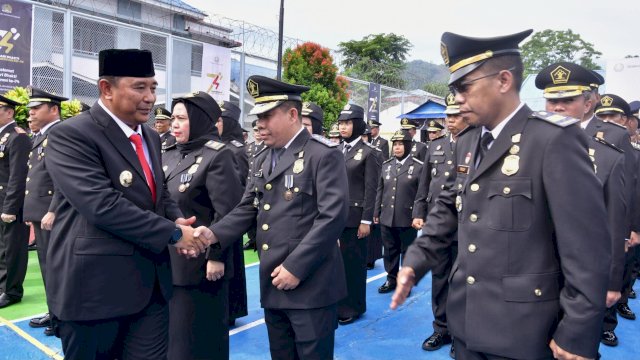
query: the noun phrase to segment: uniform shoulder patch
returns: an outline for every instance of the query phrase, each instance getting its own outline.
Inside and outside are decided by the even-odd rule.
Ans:
[[[384,161],[383,162],[382,164],[384,164],[389,162],[395,159],[396,158],[392,157]],[[414,159],[415,161],[415,158]]]
[[[265,151],[265,150],[269,148],[265,146],[264,147],[252,155],[253,158],[255,158]]]
[[[331,147],[336,147],[340,144],[333,143],[327,139],[317,134],[313,134],[310,138],[326,146]]]
[[[204,145],[207,147],[217,151],[223,148],[225,145],[224,143],[212,140],[210,140]]]
[[[602,122],[612,125],[614,125],[625,130],[626,132],[627,130],[628,129],[624,126],[617,123],[610,121],[606,121],[606,120]]]
[[[624,150],[621,149],[614,145],[599,137],[595,137],[594,135],[593,139],[597,142],[607,146],[621,153],[624,153]]]
[[[636,150],[640,151],[640,144],[632,142],[632,144],[631,142],[633,148]]]
[[[414,157],[413,156],[413,161],[421,165],[425,164],[424,163],[424,162]]]
[[[551,112],[541,111],[531,113],[530,117],[540,119],[552,124],[563,128],[568,126],[579,122],[579,120],[575,118],[566,116]]]
[[[366,141],[364,141],[362,142],[370,148],[374,150],[376,150],[380,151],[377,147]]]
[[[236,140],[231,140],[230,143],[235,146],[239,148],[244,146],[244,144]]]
[[[162,149],[163,151],[167,151],[172,150],[177,148],[177,144],[175,143],[167,146],[163,146]]]
[[[15,128],[14,126],[14,131],[15,129],[16,133],[21,134],[27,134],[27,132],[25,130],[18,126],[16,126]]]

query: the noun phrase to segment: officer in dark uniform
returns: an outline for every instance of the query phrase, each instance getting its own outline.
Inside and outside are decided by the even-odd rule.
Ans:
[[[323,135],[323,131],[324,113],[321,107],[316,104],[312,102],[303,102],[302,113],[302,122],[304,127],[308,130],[310,134],[315,134],[321,136]]]
[[[374,223],[380,224],[382,239],[384,246],[384,263],[387,279],[383,285],[378,288],[378,293],[387,293],[393,291],[396,287],[396,279],[400,264],[401,254],[403,258],[407,248],[416,237],[417,230],[411,227],[411,214],[423,168],[423,163],[410,155],[412,144],[412,138],[407,131],[399,130],[391,137],[393,157],[383,162],[378,185],[376,203],[374,213]]]
[[[608,143],[601,137],[592,137],[589,146],[589,154],[594,163],[595,172],[602,184],[612,244],[611,250],[612,258],[606,304],[607,308],[605,315],[601,342],[606,345],[615,347],[618,343],[618,339],[614,331],[617,324],[615,304],[621,295],[622,282],[625,259],[625,240],[628,235],[626,221],[630,199],[625,198],[624,175],[624,156],[622,150],[613,145]],[[552,64],[540,71],[536,78],[536,86],[544,92],[547,111],[580,119],[590,112],[592,99],[590,84],[598,81],[593,72],[576,64],[565,62]]]
[[[242,132],[240,125],[241,110],[234,103],[228,102],[219,102],[220,108],[222,112],[216,124],[219,133],[222,141],[230,148],[234,155],[238,170],[238,174],[241,180],[242,189],[245,188],[249,172],[247,154],[244,144],[241,140]],[[235,242],[231,248],[233,264],[233,274],[229,282],[229,323],[234,324],[236,319],[248,315],[245,266],[242,240]]]
[[[222,249],[226,248],[257,219],[259,225],[257,239],[260,262],[260,278],[261,300],[269,337],[271,357],[275,359],[332,359],[337,315],[337,302],[346,295],[344,269],[336,241],[344,226],[348,210],[345,167],[336,165],[343,161],[341,152],[322,137],[309,135],[302,125],[300,114],[302,107],[301,95],[308,87],[287,84],[261,76],[251,76],[247,83],[248,92],[254,97],[256,105],[250,114],[258,115],[258,126],[265,142],[270,147],[257,154],[258,159],[251,171],[250,186],[239,205],[228,215],[208,229],[198,229],[205,238],[220,242]]]
[[[29,228],[24,224],[23,207],[25,188],[25,181],[27,174],[27,161],[30,144],[29,138],[24,130],[18,127],[14,120],[15,108],[19,103],[0,95],[0,201],[1,207],[0,238],[0,309],[21,301],[23,294],[23,282],[27,271]]]
[[[238,203],[244,190],[239,172],[229,171],[237,166],[231,146],[218,141],[217,125],[222,112],[215,100],[205,92],[195,92],[182,97],[174,99],[172,105],[173,114],[172,130],[176,137],[176,145],[163,154],[163,168],[169,193],[176,202],[185,216],[196,218],[195,226],[209,226],[230,212]],[[174,289],[174,293],[169,305],[169,343],[168,358],[219,359],[229,359],[228,320],[229,281],[234,275],[236,264],[232,255],[233,247],[223,252],[218,249],[209,248],[208,252],[195,259],[186,259],[175,251],[170,251]]]
[[[50,250],[47,254],[47,301],[52,314],[58,319],[56,333],[60,337],[66,359],[125,358],[163,359],[167,357],[168,303],[173,290],[170,265],[169,244],[187,251],[188,256],[195,257],[210,245],[210,241],[193,237],[194,229],[189,226],[196,219],[184,219],[180,210],[167,192],[162,169],[159,135],[145,125],[156,101],[155,90],[157,85],[151,52],[147,50],[127,49],[109,49],[99,52],[99,81],[100,99],[90,110],[49,129],[46,165],[56,188],[62,195],[51,236]]]
[[[346,273],[348,296],[340,302],[338,309],[338,318],[341,325],[352,323],[366,311],[366,267],[367,245],[366,238],[370,233],[374,210],[378,178],[381,166],[376,148],[369,144],[362,141],[361,136],[365,132],[364,111],[359,105],[347,104],[338,117],[339,130],[343,141],[339,148],[343,153],[347,171],[349,202],[349,214],[346,226],[340,236],[340,247]]]
[[[257,120],[252,121],[252,127],[255,141],[249,144],[247,151],[249,165],[249,169],[253,169],[256,165],[255,163],[257,159],[256,155],[260,153],[266,146],[260,135],[257,125]],[[243,246],[243,250],[256,250],[256,225],[254,220],[254,223],[247,232],[248,241]],[[250,173],[249,175],[248,173],[247,182],[251,181],[252,177]]]
[[[577,125],[578,120],[559,115],[535,113],[520,101],[519,92],[523,70],[518,44],[533,31],[527,30],[516,34],[492,38],[479,38],[443,33],[441,53],[451,73],[449,83],[466,121],[477,127],[466,132],[456,142],[456,173],[451,180],[452,188],[443,190],[427,218],[423,233],[410,247],[398,277],[398,285],[391,304],[394,308],[403,303],[413,284],[437,265],[438,254],[447,250],[451,244],[451,236],[456,230],[460,250],[451,272],[447,308],[448,327],[455,340],[456,357],[463,359],[525,358],[534,359],[596,357],[601,333],[610,264],[611,245],[603,196],[577,196],[574,191],[578,185],[582,194],[600,194],[601,186],[587,152],[589,140]]]
[[[171,133],[171,112],[162,107],[157,107],[154,113],[154,127],[160,136],[161,144],[163,151],[175,144],[175,137]]]
[[[451,123],[449,136],[442,136],[432,139],[427,150],[425,162],[425,169],[422,174],[418,191],[415,200],[413,215],[413,226],[417,229],[422,229],[428,213],[434,207],[435,202],[441,191],[445,188],[447,179],[455,173],[455,157],[454,152],[456,140],[466,128],[466,124],[460,114],[459,106],[455,102],[455,95],[450,93],[446,98],[447,107],[444,112],[447,117],[447,122]],[[432,289],[431,296],[434,319],[433,324],[433,333],[423,341],[422,348],[427,351],[434,351],[439,349],[444,345],[451,343],[452,339],[448,330],[446,306],[447,300],[449,275],[457,254],[457,240],[454,233],[452,237],[452,244],[449,251],[444,253],[442,257],[437,261],[438,266],[432,269]],[[436,133],[441,131],[438,121],[431,120],[426,123],[427,130]],[[453,344],[449,353],[454,354]]]
[[[415,141],[416,129],[418,123],[414,120],[406,118],[401,119],[401,128],[409,131],[409,132],[412,137],[412,144],[411,153],[412,157],[419,160],[424,162],[426,154],[427,146],[425,143],[419,141]]]
[[[380,228],[380,224],[372,223],[370,227],[370,233],[366,240],[367,244],[366,267],[367,270],[372,270],[375,266],[375,262],[383,256],[383,246]],[[362,137],[362,141],[372,146],[371,142],[372,138],[372,127],[367,123],[365,126],[365,131]],[[382,164],[387,158],[379,148],[375,148],[375,153],[378,157],[378,163]]]
[[[40,129],[38,133],[32,140],[32,145],[28,161],[28,174],[26,180],[24,211],[24,218],[26,222],[30,222],[33,227],[39,262],[45,288],[47,287],[46,275],[47,271],[46,255],[49,248],[50,232],[55,219],[55,211],[59,201],[58,197],[54,196],[54,187],[46,163],[46,158],[49,130],[60,122],[60,110],[61,102],[68,99],[54,95],[37,88],[28,88],[30,95],[30,100],[27,105],[32,123]],[[50,325],[50,316],[47,312],[43,317],[32,318],[28,324],[32,327],[45,327],[45,334],[49,336],[53,335],[53,330]]]
[[[614,124],[618,126],[626,128],[627,119],[631,114],[631,110],[629,105],[625,100],[618,96],[613,94],[602,94],[595,110],[595,116],[607,124]],[[634,248],[627,252],[622,285],[621,296],[616,307],[618,314],[623,317],[631,320],[635,320],[636,316],[628,304],[628,295],[632,288],[634,278],[635,266],[637,259],[636,249]],[[638,215],[637,192],[637,181],[633,186],[634,194],[627,198],[631,208],[631,228],[633,232],[630,237],[637,237],[640,230],[640,215]],[[630,156],[633,161],[633,170],[632,174],[638,175],[637,170],[638,163],[636,154],[638,153],[630,145],[629,156],[625,156],[625,162]],[[608,316],[606,319],[611,321],[611,326],[614,330],[617,323],[613,318]],[[630,139],[627,131],[627,139]]]
[[[427,132],[430,145],[433,140],[440,138],[444,136],[443,132],[444,126],[443,124],[436,120],[428,120],[423,126],[423,127]]]
[[[371,129],[371,144],[381,150],[385,161],[391,156],[389,150],[389,142],[384,138],[380,135],[380,129],[381,123],[376,120],[370,120],[369,125]]]

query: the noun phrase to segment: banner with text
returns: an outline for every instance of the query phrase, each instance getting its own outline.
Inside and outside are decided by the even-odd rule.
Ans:
[[[231,49],[208,44],[204,44],[203,51],[201,81],[200,89],[207,92],[217,101],[228,101],[230,94],[231,57]]]
[[[368,111],[367,112],[367,121],[379,121],[379,116],[380,94],[380,84],[373,83],[369,83]]]
[[[12,88],[19,86],[24,87],[30,84],[30,68],[31,64],[30,55],[31,44],[32,4],[8,0],[0,0],[0,93],[4,93]]]

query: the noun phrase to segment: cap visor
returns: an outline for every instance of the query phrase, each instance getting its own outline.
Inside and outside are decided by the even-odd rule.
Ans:
[[[249,112],[249,115],[258,115],[269,111],[275,108],[284,102],[282,101],[274,101],[276,102],[271,102],[259,104],[256,104],[253,109]]]
[[[28,108],[35,107],[40,105],[44,103],[45,102],[34,101],[33,102],[29,102],[26,106]]]
[[[557,99],[570,98],[575,97],[582,94],[582,90],[574,90],[572,91],[562,91],[558,92],[544,93],[543,96],[546,99]]]

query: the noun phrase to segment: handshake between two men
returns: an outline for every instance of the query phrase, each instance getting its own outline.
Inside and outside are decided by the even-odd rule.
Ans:
[[[212,231],[205,226],[200,226],[194,229],[191,225],[195,222],[196,218],[193,216],[187,219],[180,218],[175,221],[182,231],[182,236],[174,245],[179,253],[184,256],[190,258],[194,258],[205,252],[209,246],[217,242],[217,240]]]

